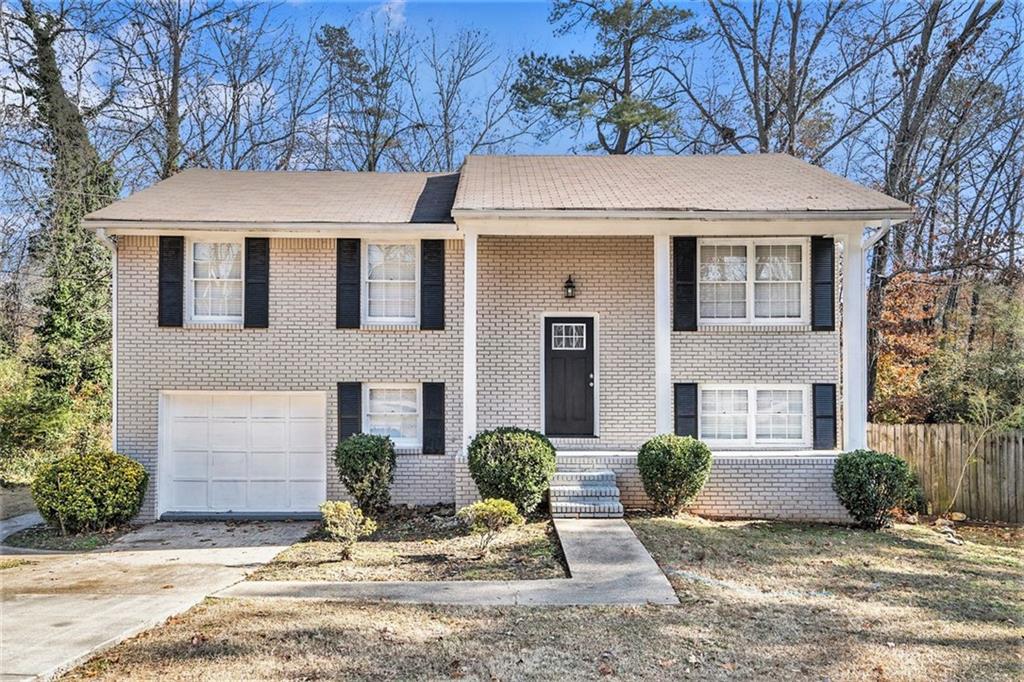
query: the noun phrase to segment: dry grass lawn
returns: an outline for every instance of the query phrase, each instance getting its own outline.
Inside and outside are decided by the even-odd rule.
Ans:
[[[561,578],[566,576],[557,539],[550,520],[534,520],[505,532],[493,541],[487,554],[481,556],[476,537],[469,534],[449,516],[424,513],[397,513],[379,520],[379,530],[372,536],[356,544],[349,559],[343,559],[338,544],[315,535],[290,547],[250,576],[251,580],[351,581],[513,580]]]
[[[341,604],[317,602],[215,600],[204,603],[166,625],[128,641],[71,673],[73,679],[464,679],[477,680],[620,679],[1019,680],[1022,666],[1024,548],[998,543],[999,537],[982,531],[990,543],[949,544],[928,528],[903,526],[877,534],[825,526],[766,523],[720,523],[691,519],[641,518],[630,522],[669,574],[684,604],[677,607],[497,608]]]

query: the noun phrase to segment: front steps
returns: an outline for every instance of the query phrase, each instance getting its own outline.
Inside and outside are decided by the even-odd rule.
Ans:
[[[614,471],[559,471],[554,474],[550,487],[550,510],[553,518],[621,518],[623,513]]]

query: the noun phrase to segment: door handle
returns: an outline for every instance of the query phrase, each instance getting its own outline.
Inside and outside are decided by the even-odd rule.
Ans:
[[[592,371],[589,375],[589,379],[593,380],[594,379],[594,375]]]

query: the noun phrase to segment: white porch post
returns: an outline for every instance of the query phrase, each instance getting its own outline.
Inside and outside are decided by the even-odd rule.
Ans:
[[[671,380],[671,307],[670,252],[668,235],[654,235],[654,295],[655,317],[655,368],[656,432],[660,434],[673,432]]]
[[[477,247],[478,237],[476,233],[466,232],[464,240],[464,275],[463,366],[463,437],[462,450],[464,453],[477,430]]]
[[[843,298],[842,302],[843,380],[844,432],[843,449],[850,450],[866,447],[867,417],[867,300],[864,253],[859,233],[843,235]]]

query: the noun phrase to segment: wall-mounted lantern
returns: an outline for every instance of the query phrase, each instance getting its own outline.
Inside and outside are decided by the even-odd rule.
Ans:
[[[564,284],[564,294],[565,298],[574,298],[576,294],[576,285],[574,281],[573,276],[570,274]]]

